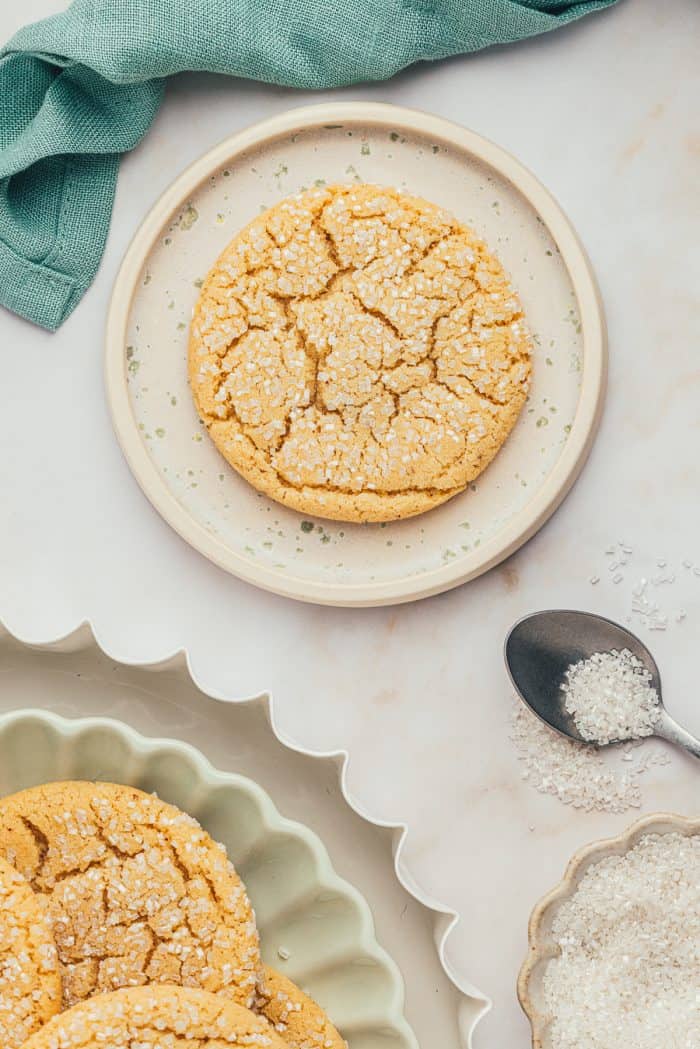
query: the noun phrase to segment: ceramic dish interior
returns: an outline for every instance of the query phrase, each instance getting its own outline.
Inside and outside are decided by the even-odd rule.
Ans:
[[[476,576],[512,552],[540,526],[569,490],[588,452],[598,420],[604,387],[606,355],[602,313],[589,265],[569,223],[547,191],[515,159],[473,133],[432,116],[385,105],[345,103],[293,111],[232,137],[186,171],[156,205],[131,244],[116,284],[108,322],[106,374],[108,394],[117,434],[135,476],[155,506],[186,540],[224,568],[256,584],[296,598],[331,604],[372,605],[425,597]],[[463,493],[423,516],[385,525],[354,525],[308,518],[257,493],[224,462],[196,414],[187,381],[186,354],[190,318],[202,279],[232,236],[262,209],[306,186],[357,181],[392,185],[440,204],[474,228],[500,256],[522,299],[536,341],[530,398],[511,436],[491,466]]]
[[[223,842],[246,884],[256,912],[264,959],[303,986],[325,1006],[353,1049],[417,1049],[418,1044],[403,1015],[403,985],[397,966],[376,942],[370,909],[360,894],[333,871],[327,852],[317,836],[304,826],[282,817],[266,793],[254,782],[242,776],[218,771],[192,747],[174,740],[147,739],[120,722],[99,718],[69,720],[38,710],[0,716],[0,794],[4,795],[39,783],[64,779],[104,780],[126,783],[154,793],[195,816],[217,840]]]
[[[529,951],[518,978],[518,995],[521,1005],[531,1024],[533,1049],[550,1049],[551,1043],[549,1035],[552,1019],[544,1001],[543,978],[549,960],[558,955],[558,949],[551,936],[552,924],[561,905],[573,895],[589,867],[608,856],[622,855],[631,849],[644,835],[677,832],[687,835],[700,834],[700,819],[695,820],[671,814],[660,813],[648,816],[636,822],[624,833],[617,837],[593,843],[577,852],[571,859],[562,882],[538,903],[532,913],[529,924]]]

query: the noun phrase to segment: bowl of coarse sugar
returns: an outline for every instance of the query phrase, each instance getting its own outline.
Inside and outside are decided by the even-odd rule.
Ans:
[[[572,857],[562,882],[536,905],[529,922],[529,952],[518,977],[518,996],[531,1025],[533,1049],[619,1049],[700,1046],[700,819],[662,813],[644,817],[618,837],[590,844]]]

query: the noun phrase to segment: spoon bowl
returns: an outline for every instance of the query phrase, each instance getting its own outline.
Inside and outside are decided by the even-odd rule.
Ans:
[[[627,649],[640,660],[651,675],[651,684],[659,697],[660,715],[654,727],[654,734],[683,746],[696,756],[700,758],[700,742],[683,729],[672,719],[663,706],[660,673],[657,665],[646,645],[635,635],[619,624],[595,614],[572,610],[548,610],[535,613],[520,620],[511,629],[505,641],[505,661],[511,681],[519,696],[538,718],[560,733],[579,742],[591,743],[580,735],[572,715],[565,708],[565,694],[562,690],[566,672],[570,665],[599,653]]]

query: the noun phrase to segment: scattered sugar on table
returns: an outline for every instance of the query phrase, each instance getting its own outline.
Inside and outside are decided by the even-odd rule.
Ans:
[[[606,767],[600,754],[595,748],[565,738],[543,723],[518,700],[513,705],[510,722],[510,736],[523,769],[523,778],[540,793],[552,795],[564,804],[577,809],[621,813],[641,806],[642,800],[640,787],[635,776],[641,769],[628,765],[623,769]]]

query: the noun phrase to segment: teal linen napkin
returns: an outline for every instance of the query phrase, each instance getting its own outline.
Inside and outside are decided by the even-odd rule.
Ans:
[[[108,232],[120,155],[137,144],[153,120],[162,99],[165,77],[185,70],[207,70],[301,88],[327,88],[389,77],[418,60],[437,59],[519,39],[556,28],[587,13],[609,6],[614,0],[374,0],[76,0],[67,11],[21,29],[0,54],[0,304],[52,331],[73,311],[97,271]]]

